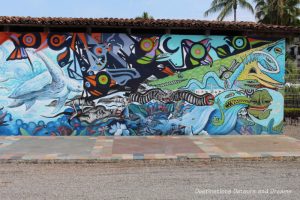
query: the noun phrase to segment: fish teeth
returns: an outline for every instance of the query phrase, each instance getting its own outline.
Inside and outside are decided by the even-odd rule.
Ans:
[[[188,79],[183,79],[185,80],[175,80],[164,83],[152,85],[152,86],[157,87],[165,87],[171,85],[177,84],[187,80]]]

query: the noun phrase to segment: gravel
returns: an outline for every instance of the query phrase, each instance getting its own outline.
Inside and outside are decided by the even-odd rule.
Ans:
[[[256,162],[250,161],[220,162],[216,161],[207,163],[203,162],[147,162],[138,162],[132,163],[123,163],[81,164],[0,164],[0,200],[45,199],[49,200],[66,199],[78,199],[82,200],[91,199],[175,199],[292,199],[300,199],[300,162],[295,162],[291,161],[287,162],[273,161]]]

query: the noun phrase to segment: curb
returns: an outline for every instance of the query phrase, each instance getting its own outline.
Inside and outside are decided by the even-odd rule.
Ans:
[[[285,161],[300,162],[300,156],[267,156],[265,157],[242,157],[238,158],[234,157],[221,157],[199,158],[190,158],[186,157],[176,158],[146,159],[100,159],[102,158],[96,159],[0,159],[0,164],[81,164],[114,163],[172,163],[197,162],[201,163],[201,162],[205,163],[216,162],[255,162],[276,161],[283,162]]]

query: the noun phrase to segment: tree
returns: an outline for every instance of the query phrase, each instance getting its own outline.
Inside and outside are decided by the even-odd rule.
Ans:
[[[239,5],[240,7],[248,10],[254,13],[254,10],[251,4],[246,0],[213,0],[211,4],[211,6],[203,15],[207,17],[210,14],[212,14],[220,11],[220,13],[218,17],[217,16],[217,20],[221,21],[227,16],[234,12],[234,21],[238,20],[237,19],[236,12]]]
[[[300,24],[300,4],[299,0],[253,0],[256,4],[255,8],[257,21],[263,23],[267,24],[286,25],[290,25],[299,26]]]
[[[143,12],[141,16],[136,17],[136,19],[154,19],[153,16],[149,15],[149,13],[147,12]]]

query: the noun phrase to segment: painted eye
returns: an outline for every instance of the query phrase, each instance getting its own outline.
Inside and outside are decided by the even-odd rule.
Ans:
[[[255,68],[251,68],[249,72],[249,73],[253,73],[256,74],[257,73]]]
[[[32,48],[38,48],[40,46],[41,40],[41,36],[39,34],[35,33],[29,33],[21,35],[20,40],[21,47],[22,46]]]
[[[194,44],[191,49],[191,51],[190,51],[193,58],[198,59],[203,59],[201,58],[205,57],[206,53],[206,51],[205,47],[201,44]]]
[[[282,49],[277,47],[274,49],[274,50],[276,54],[282,54]]]
[[[243,49],[246,47],[247,43],[247,39],[245,37],[241,37],[237,36],[239,37],[234,37],[232,42],[233,46],[235,49],[240,49],[238,50]]]
[[[143,39],[140,43],[140,47],[143,51],[148,52],[149,52],[153,49],[154,45],[153,41],[151,39],[147,38]]]
[[[102,55],[103,51],[104,50],[100,47],[96,47],[94,50],[94,54],[97,56],[98,56]]]
[[[49,34],[48,37],[48,45],[51,49],[56,50],[60,50],[66,46],[66,37],[64,35],[58,34]]]
[[[89,82],[86,82],[85,85],[88,89],[91,85]]]
[[[103,74],[104,75],[100,75],[98,78],[98,80],[99,84],[104,85],[106,85],[108,83],[109,79],[107,75]]]
[[[213,105],[214,103],[214,96],[213,95],[209,95],[205,97],[206,103],[209,105]]]
[[[28,46],[33,46],[35,42],[35,38],[33,34],[26,34],[23,38],[23,43],[27,45]]]
[[[88,75],[92,76],[90,75],[94,75],[94,72],[93,71],[89,71],[88,74]]]

